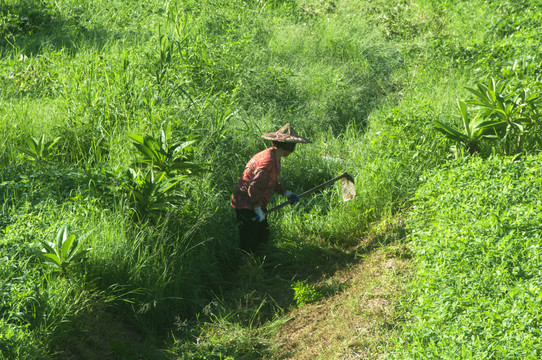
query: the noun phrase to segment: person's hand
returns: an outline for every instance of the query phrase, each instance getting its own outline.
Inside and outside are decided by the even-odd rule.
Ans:
[[[286,190],[285,195],[288,199],[291,205],[297,204],[296,203],[300,200],[298,195],[292,192]]]
[[[265,218],[265,214],[261,208],[262,207],[255,207],[254,210],[256,216],[255,216],[254,220],[257,222],[262,222]]]

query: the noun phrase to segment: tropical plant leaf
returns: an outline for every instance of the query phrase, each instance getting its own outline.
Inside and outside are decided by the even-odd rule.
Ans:
[[[468,141],[468,137],[464,134],[449,126],[439,121],[434,121],[433,123],[436,129],[450,139],[453,140],[460,142],[465,143]]]
[[[64,257],[68,257],[70,253],[71,247],[72,249],[72,244],[76,245],[78,244],[74,244],[75,239],[75,235],[72,234],[65,238],[62,244],[61,251],[61,252]]]
[[[43,253],[42,256],[44,259],[44,260],[60,267],[62,264],[61,258],[55,254],[47,253]]]
[[[91,248],[87,248],[89,249],[85,249],[75,252],[69,259],[71,263],[73,263],[78,262],[84,259],[87,255],[87,253],[91,251],[93,249]]]
[[[90,232],[86,233],[84,237],[77,239],[75,235],[70,233],[70,229],[69,224],[65,224],[58,230],[55,243],[44,240],[40,240],[40,243],[44,246],[42,257],[46,263],[52,266],[57,271],[63,275],[67,275],[68,270],[74,266],[79,261],[84,259],[87,254],[91,249],[87,249],[81,248],[82,244],[82,239],[87,236]]]
[[[138,143],[143,144],[144,144],[144,137],[139,135],[134,134],[130,134],[127,136],[131,138]]]
[[[57,144],[56,143],[62,138],[60,137],[58,137],[54,139],[48,142],[47,141],[46,147],[47,151],[50,151],[53,146]]]
[[[53,243],[43,240],[40,241],[43,246],[44,247],[46,252],[51,253],[56,253],[55,248]]]
[[[29,157],[32,161],[36,161],[40,159],[36,156],[36,153],[29,149],[20,147],[17,147],[18,150],[22,152]]]
[[[179,181],[180,180],[174,180],[176,181],[171,180],[167,182],[167,183],[160,187],[160,189],[159,189],[161,193],[165,193],[167,192],[175,186]]]
[[[24,142],[26,143],[27,147],[17,147],[17,149],[27,156],[33,161],[45,161],[52,153],[52,149],[55,144],[60,140],[60,136],[48,142],[45,142],[45,135],[43,135],[39,138],[34,138],[29,136],[24,138]]]
[[[55,247],[57,250],[57,251],[62,249],[62,246],[68,237],[69,235],[69,225],[66,224],[61,227],[58,232],[57,235]]]
[[[41,137],[39,140],[34,139],[36,138],[31,138],[32,142],[33,145],[32,145],[37,154],[43,154],[45,138],[45,136],[43,133]]]
[[[189,150],[191,151],[196,149],[197,148],[192,146],[195,142],[196,144],[196,140],[189,140],[191,141],[186,141],[180,144],[173,147],[174,149],[173,151],[174,153],[178,153],[180,151],[185,151]]]
[[[135,143],[133,144],[148,160],[152,160],[157,159],[156,152],[156,151],[146,144]]]

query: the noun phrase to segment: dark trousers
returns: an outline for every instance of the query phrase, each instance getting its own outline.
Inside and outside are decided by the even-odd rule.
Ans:
[[[267,219],[266,219],[261,222],[257,222],[252,219],[255,217],[254,211],[246,209],[235,209],[236,212],[237,222],[239,232],[240,248],[245,251],[252,253],[256,253],[260,246],[268,242],[269,238],[269,225]]]

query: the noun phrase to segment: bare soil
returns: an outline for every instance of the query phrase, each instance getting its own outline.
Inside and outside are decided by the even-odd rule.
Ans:
[[[309,304],[294,310],[288,314],[275,340],[277,348],[272,359],[378,359],[384,356],[393,338],[400,329],[401,321],[395,304],[411,274],[410,268],[409,251],[404,245],[379,248],[363,256],[363,260],[337,272],[333,276],[334,281],[340,283],[343,290],[318,302]]]

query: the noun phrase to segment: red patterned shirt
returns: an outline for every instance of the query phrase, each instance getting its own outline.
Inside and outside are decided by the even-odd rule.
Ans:
[[[258,153],[248,162],[244,171],[233,193],[231,204],[235,209],[254,209],[255,205],[260,205],[263,209],[267,205],[273,193],[276,192],[280,194],[284,194],[286,189],[278,180],[281,169],[280,159],[276,155],[276,148],[272,147]]]

